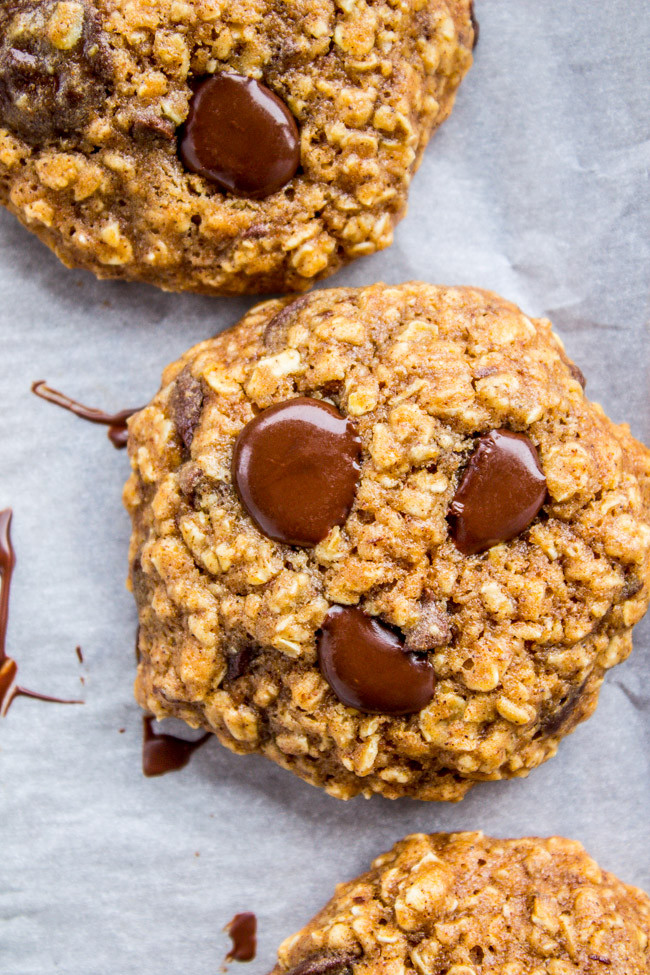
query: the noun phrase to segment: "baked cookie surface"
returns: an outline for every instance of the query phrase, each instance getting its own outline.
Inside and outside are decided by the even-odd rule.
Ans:
[[[173,715],[214,732],[235,752],[260,752],[338,797],[373,794],[459,800],[474,781],[524,775],[555,753],[559,740],[594,710],[604,673],[631,651],[631,629],[647,609],[650,572],[650,452],[585,397],[580,371],[570,362],[547,320],[531,320],[513,305],[486,291],[412,284],[314,292],[292,302],[270,301],[253,308],[237,326],[192,349],[164,372],[161,392],[129,422],[129,449],[133,470],[124,494],[133,522],[129,575],[140,613],[138,701],[158,717]]]
[[[431,132],[449,115],[458,85],[471,64],[474,35],[470,0],[161,0],[9,0],[0,6],[0,201],[57,253],[65,264],[91,270],[99,276],[147,281],[166,289],[225,294],[301,291],[347,262],[388,246],[405,206],[409,184]]]
[[[650,899],[642,890],[626,885],[598,867],[579,843],[558,837],[499,840],[470,832],[453,834],[411,835],[374,861],[369,872],[338,887],[330,903],[299,932],[282,943],[274,975],[360,975],[410,971],[425,975],[602,975],[646,975],[650,970]]]

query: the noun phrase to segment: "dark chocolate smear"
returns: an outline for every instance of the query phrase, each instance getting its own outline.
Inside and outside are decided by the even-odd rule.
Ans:
[[[294,177],[300,162],[300,137],[295,120],[286,105],[268,88],[254,79],[225,72],[207,78],[198,84],[192,97],[189,114],[180,140],[179,153],[185,167],[234,195],[258,198],[264,198],[280,189]]]
[[[433,696],[435,685],[435,675],[431,663],[426,659],[407,651],[402,641],[393,630],[357,608],[333,606],[327,614],[318,638],[318,659],[323,676],[341,702],[364,712],[390,714],[408,714],[419,711],[427,705]]]
[[[32,384],[31,391],[41,398],[60,407],[89,422],[110,427],[107,434],[116,449],[121,449],[127,446],[128,440],[127,420],[142,408],[129,409],[110,414],[98,409],[86,406],[72,399],[66,395],[48,386],[45,381],[37,381]]]
[[[170,405],[173,422],[186,449],[190,450],[196,428],[200,420],[203,403],[203,390],[200,382],[191,375],[190,371],[186,368],[180,374],[176,380],[170,399]]]
[[[352,972],[353,957],[340,953],[322,953],[306,958],[291,968],[285,975],[347,975]]]
[[[480,437],[466,468],[449,510],[450,531],[457,548],[465,555],[475,554],[516,536],[529,526],[543,505],[546,495],[546,482],[534,444],[524,435],[502,429],[492,431]]]
[[[232,946],[226,957],[226,962],[234,961],[243,962],[249,962],[255,958],[257,946],[257,919],[255,914],[251,912],[243,912],[235,915],[226,927],[227,931],[232,942]]]
[[[63,704],[80,704],[84,702],[74,699],[70,700],[48,695],[42,694],[14,684],[18,671],[18,663],[6,653],[6,637],[9,615],[9,604],[11,584],[16,561],[15,551],[12,542],[11,535],[12,509],[0,510],[0,713],[6,716],[14,700],[18,697],[26,697],[42,701]]]
[[[95,110],[100,109],[108,95],[113,75],[113,60],[107,33],[103,32],[101,17],[95,6],[85,0],[76,0],[72,13],[80,12],[80,23],[73,20],[66,38],[64,26],[51,19],[57,17],[58,0],[36,3],[31,0],[5,0],[0,6],[0,123],[31,144],[42,145],[59,137],[81,132]],[[62,40],[57,47],[51,38],[53,26]]]
[[[353,424],[328,403],[305,397],[299,397],[273,406],[254,417],[239,434],[233,452],[232,477],[241,502],[262,532],[275,541],[307,547],[317,545],[334,526],[344,524],[354,501],[360,472],[361,443]]]
[[[189,762],[193,753],[212,737],[209,732],[194,741],[189,741],[167,734],[156,734],[153,730],[152,724],[154,719],[146,715],[143,719],[143,737],[142,766],[144,775],[148,777],[159,776],[185,767]]]

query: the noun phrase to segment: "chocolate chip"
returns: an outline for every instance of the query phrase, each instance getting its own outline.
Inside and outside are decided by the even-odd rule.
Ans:
[[[586,387],[586,379],[581,369],[573,362],[569,360],[568,364],[569,370],[573,378],[578,381],[584,391]]]
[[[254,656],[253,648],[247,647],[239,650],[227,656],[227,667],[226,680],[231,681],[239,679],[248,671]]]
[[[634,577],[626,580],[622,591],[621,598],[624,600],[630,599],[643,589],[644,582],[638,578]]]
[[[236,441],[232,460],[232,478],[242,504],[264,534],[279,542],[307,547],[317,545],[334,526],[345,522],[354,501],[360,470],[361,443],[353,425],[331,405],[311,398],[299,397],[276,405],[259,414],[243,428]]]
[[[179,468],[177,476],[179,489],[188,502],[194,506],[197,491],[203,479],[203,472],[199,465],[189,462]]]
[[[327,954],[322,953],[306,958],[290,969],[285,975],[349,975],[352,970],[351,966],[353,960],[352,956],[337,953]]]
[[[321,672],[341,702],[362,711],[387,714],[408,714],[419,711],[429,703],[433,695],[435,683],[434,669],[429,661],[407,651],[397,634],[379,621],[356,608],[333,606],[327,615],[318,638],[318,655]]]
[[[272,91],[254,79],[230,73],[221,73],[205,80],[196,87],[190,105],[190,111],[180,142],[180,157],[186,168],[217,184],[221,189],[242,196],[263,198],[277,191],[293,178],[300,163],[300,139],[296,123],[288,108]]]
[[[0,123],[30,143],[39,144],[82,130],[93,111],[106,99],[112,78],[112,61],[107,34],[102,30],[99,12],[86,0],[75,0],[69,6],[70,31],[65,37],[65,22],[57,23],[58,9],[61,5],[55,0],[37,3],[32,0],[11,0],[0,5]],[[59,39],[57,47],[52,40],[53,28]]]
[[[405,649],[411,651],[425,651],[444,645],[449,642],[451,635],[451,627],[446,613],[438,605],[434,599],[428,599],[423,602],[419,620],[406,634]]]
[[[503,541],[511,539],[528,527],[540,510],[546,495],[546,481],[540,465],[537,450],[528,437],[505,430],[495,430],[480,437],[448,511],[452,537],[458,549],[465,555],[475,554]]]
[[[267,324],[264,331],[263,340],[265,347],[271,351],[279,351],[286,346],[286,334],[289,328],[295,321],[299,314],[311,300],[311,296],[305,295],[287,303]]]
[[[473,0],[470,4],[470,17],[472,25],[473,31],[473,39],[472,50],[474,50],[478,44],[480,32],[480,28],[479,23],[476,17]]]
[[[538,730],[535,734],[535,738],[555,736],[560,730],[565,731],[582,697],[587,682],[586,680],[569,694],[562,699],[555,707],[548,710],[543,716]]]
[[[192,376],[188,368],[185,368],[177,378],[170,402],[172,417],[177,430],[182,441],[187,450],[190,450],[196,428],[200,419],[203,402],[203,390],[200,382]]]
[[[165,141],[170,141],[174,138],[175,128],[172,122],[162,117],[153,111],[149,110],[145,110],[136,114],[131,127],[131,133],[136,142],[143,143],[161,139]]]

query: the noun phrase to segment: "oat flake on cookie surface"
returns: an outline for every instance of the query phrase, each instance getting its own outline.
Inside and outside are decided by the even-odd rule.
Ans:
[[[458,801],[474,782],[524,775],[554,754],[561,738],[593,712],[605,671],[629,656],[632,628],[648,608],[650,573],[650,452],[584,396],[583,378],[544,319],[531,320],[512,304],[487,291],[411,284],[317,291],[293,301],[271,300],[255,307],[235,327],[193,348],[165,370],[159,394],[129,422],[129,450],[133,471],[124,494],[133,522],[129,576],[139,610],[138,701],[157,717],[175,716],[212,731],[236,753],[260,752],[338,798],[375,794]]]
[[[599,867],[578,842],[559,837],[495,840],[475,831],[451,834],[414,834],[397,843],[391,851],[377,858],[367,873],[337,887],[334,897],[302,930],[282,943],[272,975],[396,975],[407,972],[419,975],[645,975],[650,972],[650,899],[643,891],[625,884]]]
[[[6,0],[0,6],[0,200],[68,265],[91,270],[100,277],[147,281],[165,289],[227,294],[301,291],[349,261],[387,247],[405,207],[409,185],[433,129],[449,115],[458,86],[470,66],[475,33],[469,0],[82,0]]]

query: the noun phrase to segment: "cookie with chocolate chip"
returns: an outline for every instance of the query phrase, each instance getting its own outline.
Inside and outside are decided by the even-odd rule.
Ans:
[[[0,200],[68,265],[92,270],[99,277],[146,281],[165,289],[228,294],[302,291],[353,259],[387,247],[405,210],[409,185],[432,131],[449,115],[460,82],[471,64],[476,29],[469,0],[352,0],[343,4],[334,0],[132,0],[116,4],[100,0],[5,0],[0,6]]]
[[[459,800],[473,782],[524,775],[554,754],[560,740],[593,711],[605,672],[631,652],[631,629],[648,607],[650,575],[650,452],[585,397],[584,380],[545,320],[533,320],[491,292],[413,284],[315,292],[294,301],[274,300],[254,307],[237,326],[191,350],[165,371],[160,392],[130,423],[129,447],[133,471],[124,496],[133,520],[131,579],[139,610],[141,655],[135,692],[141,705],[159,717],[173,715],[214,732],[235,752],[260,752],[338,797],[373,794]]]
[[[579,843],[559,837],[504,840],[489,838],[478,832],[408,836],[372,863],[369,872],[338,886],[332,899],[303,929],[282,943],[272,975],[377,975],[388,972],[415,972],[421,975],[517,975],[543,973],[554,975],[646,975],[650,970],[650,898],[640,889],[627,885],[599,867]]]

